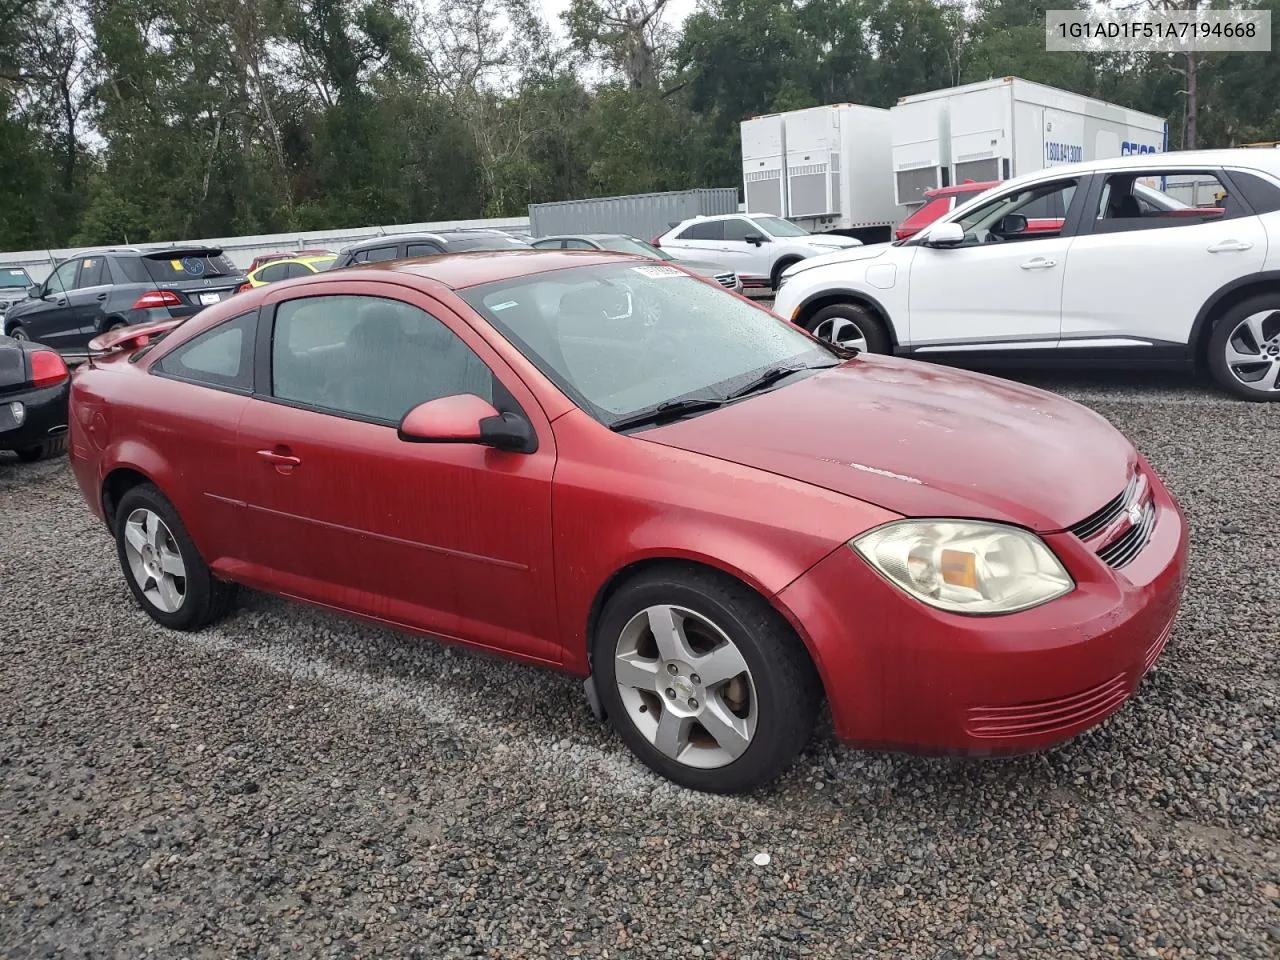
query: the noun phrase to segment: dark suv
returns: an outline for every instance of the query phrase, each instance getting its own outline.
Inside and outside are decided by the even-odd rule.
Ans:
[[[362,263],[378,262],[438,255],[446,253],[511,249],[528,249],[528,243],[509,234],[497,231],[460,231],[390,235],[359,242],[343,249],[332,269],[336,269]]]
[[[45,281],[28,289],[30,299],[14,304],[4,316],[2,332],[17,339],[35,340],[64,353],[83,353],[91,339],[113,327],[185,317],[234,294],[244,279],[243,273],[223,257],[220,249],[201,247],[184,247],[158,250],[119,248],[77,255],[59,264]]]

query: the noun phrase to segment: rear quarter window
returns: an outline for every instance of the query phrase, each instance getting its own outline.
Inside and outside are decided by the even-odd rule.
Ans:
[[[248,392],[253,388],[252,361],[257,313],[250,313],[229,320],[195,337],[160,360],[155,367],[158,373],[189,382],[240,392]]]

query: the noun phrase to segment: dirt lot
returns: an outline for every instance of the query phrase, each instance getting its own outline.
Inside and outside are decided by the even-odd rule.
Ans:
[[[1039,380],[1094,407],[1133,437],[1185,504],[1194,533],[1192,582],[1170,648],[1135,700],[1101,728],[1050,754],[1000,762],[933,760],[852,752],[822,736],[775,789],[744,799],[713,798],[676,789],[642,770],[613,736],[592,721],[575,681],[375,630],[287,602],[250,594],[234,617],[195,637],[165,632],[133,605],[106,534],[84,507],[64,462],[0,467],[0,957],[462,956],[765,957],[882,955],[923,957],[1092,955],[1277,957],[1280,946],[1280,408],[1234,402],[1175,377]]]

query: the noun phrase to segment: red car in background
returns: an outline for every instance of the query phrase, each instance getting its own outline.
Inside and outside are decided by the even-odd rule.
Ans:
[[[513,250],[371,265],[258,287],[189,319],[104,334],[72,379],[70,459],[85,500],[114,536],[124,577],[141,608],[168,628],[197,630],[229,609],[238,583],[585,677],[588,697],[644,763],[678,783],[715,792],[745,791],[780,774],[806,744],[825,698],[841,739],[867,745],[988,754],[1045,748],[1097,724],[1132,695],[1168,640],[1183,587],[1188,530],[1180,509],[1144,458],[1105,419],[1063,398],[999,379],[827,344],[713,283],[647,258],[592,252]]]

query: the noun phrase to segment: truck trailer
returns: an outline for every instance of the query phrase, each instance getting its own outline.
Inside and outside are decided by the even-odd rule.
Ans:
[[[1163,118],[1014,77],[1006,77],[903,97],[891,110],[892,170],[896,203],[909,207],[923,202],[925,190],[971,181],[998,181],[1057,165],[1132,154],[1159,153],[1167,150],[1167,121]]]
[[[837,233],[871,243],[889,239],[890,231],[898,216],[893,191],[890,163],[890,111],[856,104],[836,104],[750,118],[741,123],[743,191],[747,213],[781,216],[814,233]]]

